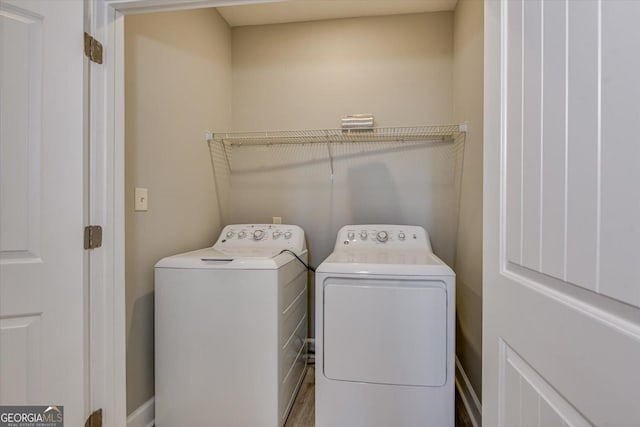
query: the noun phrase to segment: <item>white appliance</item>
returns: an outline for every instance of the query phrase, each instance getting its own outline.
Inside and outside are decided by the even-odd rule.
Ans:
[[[455,273],[432,252],[428,235],[422,227],[393,225],[349,225],[339,230],[334,251],[316,270],[316,427],[454,427]]]
[[[155,265],[155,423],[156,427],[203,426],[272,427],[283,426],[306,372],[307,300],[307,271],[304,265],[289,252],[281,253],[284,248],[294,252],[306,263],[307,253],[303,229],[292,225],[232,225],[225,227],[213,247],[162,259]]]

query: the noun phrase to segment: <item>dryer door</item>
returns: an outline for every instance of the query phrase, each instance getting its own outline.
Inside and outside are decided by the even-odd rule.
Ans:
[[[445,283],[441,281],[417,280],[385,280],[365,279],[327,278],[324,290],[324,376],[336,380],[396,385],[423,386],[443,386],[446,382],[447,318],[447,296]]]

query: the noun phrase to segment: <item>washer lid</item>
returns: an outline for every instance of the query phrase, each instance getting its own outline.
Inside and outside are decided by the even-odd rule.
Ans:
[[[243,249],[233,248],[222,250],[212,248],[208,248],[185,253],[172,256],[161,259],[154,268],[202,269],[276,269],[289,262],[295,258],[292,255],[287,253],[280,254],[281,249],[270,247],[260,248]],[[297,255],[302,255],[307,254],[305,250]]]
[[[360,248],[355,250],[346,249],[333,252],[316,270],[319,273],[373,274],[382,275],[418,275],[455,276],[454,271],[429,250],[400,250],[368,249]]]

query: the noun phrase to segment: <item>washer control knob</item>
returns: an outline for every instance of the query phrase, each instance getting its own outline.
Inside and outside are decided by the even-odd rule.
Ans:
[[[348,232],[348,240],[354,240],[355,238],[355,233],[353,231],[349,231],[351,232]]]
[[[361,231],[360,233],[360,237],[362,240],[366,240],[368,235],[366,231]]]
[[[281,235],[281,232],[279,231],[274,231],[272,234],[273,238],[276,239]]]
[[[387,241],[389,236],[387,232],[385,231],[381,231],[376,234],[376,238],[378,241],[383,243]]]
[[[292,232],[288,231],[287,230],[284,234],[285,239],[290,239],[292,236]]]
[[[263,230],[262,230],[259,229],[254,231],[253,236],[254,240],[262,240],[265,234]]]
[[[231,238],[236,234],[233,231],[229,231],[226,233],[226,237],[229,239]]]
[[[405,240],[406,236],[405,237],[405,233],[401,232],[398,234],[398,238],[401,240]]]
[[[241,239],[245,238],[246,234],[246,232],[244,231],[240,231],[238,234],[238,238]]]

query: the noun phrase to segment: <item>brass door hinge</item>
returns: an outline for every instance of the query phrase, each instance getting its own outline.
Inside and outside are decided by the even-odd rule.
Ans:
[[[89,34],[85,32],[84,35],[84,50],[85,54],[90,60],[99,64],[102,64],[103,52],[103,47],[101,43],[95,39]]]
[[[102,243],[102,230],[101,226],[95,225],[85,226],[84,233],[84,249],[93,249],[101,247]]]
[[[100,408],[92,413],[87,419],[85,423],[85,427],[102,427],[102,408]]]

